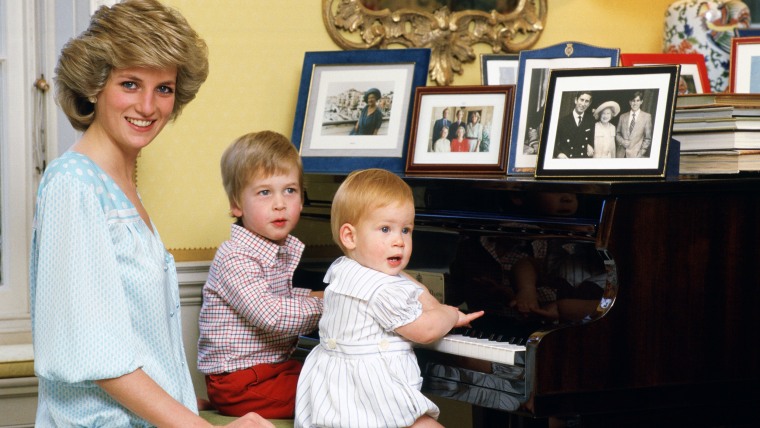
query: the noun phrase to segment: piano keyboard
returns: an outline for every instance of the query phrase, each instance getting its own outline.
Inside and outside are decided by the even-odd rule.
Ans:
[[[507,365],[524,364],[524,356],[526,348],[524,345],[518,345],[506,342],[501,342],[484,338],[478,338],[460,334],[450,334],[439,340],[428,344],[415,344],[416,347],[434,350],[439,352],[488,361]]]

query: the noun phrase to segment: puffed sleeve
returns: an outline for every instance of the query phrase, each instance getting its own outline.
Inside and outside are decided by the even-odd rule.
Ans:
[[[412,282],[407,280],[400,280],[389,284],[385,284],[377,290],[369,300],[368,305],[370,315],[379,323],[381,327],[388,331],[392,331],[417,319],[422,313],[422,306],[418,299],[423,290]]]
[[[32,311],[36,374],[51,380],[71,383],[116,377],[132,372],[143,364],[136,357],[136,342],[109,228],[109,222],[93,185],[67,174],[50,178],[39,194],[33,239],[31,273]]]

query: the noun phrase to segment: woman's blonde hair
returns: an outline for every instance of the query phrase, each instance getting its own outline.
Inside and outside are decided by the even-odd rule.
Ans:
[[[246,134],[236,139],[224,152],[220,162],[223,185],[231,206],[241,207],[242,192],[252,179],[269,177],[275,174],[285,174],[295,170],[298,175],[299,190],[303,199],[303,172],[301,159],[297,149],[284,135],[271,131],[260,131]]]
[[[331,210],[331,228],[333,239],[345,253],[346,249],[340,241],[340,227],[346,223],[354,225],[359,224],[366,214],[370,211],[396,203],[407,203],[414,204],[413,193],[409,185],[396,175],[386,170],[375,168],[355,171],[350,174],[339,187],[333,199]]]
[[[177,76],[174,107],[170,119],[175,121],[186,104],[193,100],[209,72],[207,46],[179,12],[154,0],[127,0],[110,7],[102,6],[93,14],[88,29],[64,45],[56,69],[56,95],[58,103],[74,128],[80,131],[86,130],[94,120],[94,105],[91,100],[99,94],[104,87],[113,69],[140,67],[159,69],[177,67]]]

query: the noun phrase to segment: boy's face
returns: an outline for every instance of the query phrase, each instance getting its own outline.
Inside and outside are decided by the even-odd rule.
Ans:
[[[268,177],[254,176],[243,190],[240,200],[242,206],[238,207],[233,205],[230,210],[234,216],[242,219],[243,226],[248,230],[281,245],[297,224],[302,208],[302,191],[299,184],[299,176],[295,169],[285,174],[275,174]]]
[[[347,224],[343,226],[351,229],[349,239],[343,242],[348,250],[348,256],[364,266],[391,275],[398,275],[407,265],[412,252],[412,235],[415,214],[413,204],[408,202],[394,204],[372,210],[355,226]]]

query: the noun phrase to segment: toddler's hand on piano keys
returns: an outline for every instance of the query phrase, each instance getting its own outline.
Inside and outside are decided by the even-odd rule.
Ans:
[[[484,314],[484,311],[479,311],[466,314],[458,310],[458,320],[455,327],[471,327],[470,323],[474,320],[480,317]]]

